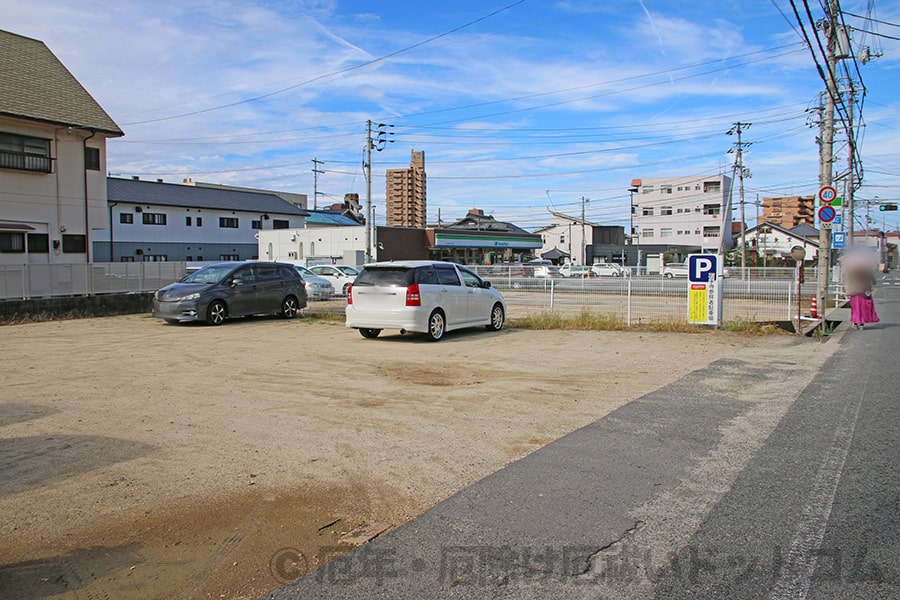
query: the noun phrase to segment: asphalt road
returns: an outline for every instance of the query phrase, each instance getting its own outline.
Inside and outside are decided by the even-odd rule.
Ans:
[[[839,345],[833,355],[806,377],[801,377],[818,340],[798,340],[797,354],[766,364],[736,357],[717,362],[624,406],[598,422],[570,434],[447,499],[422,516],[266,596],[271,599],[318,598],[900,598],[898,559],[900,488],[896,355],[900,333],[900,277],[893,275],[879,287],[876,302],[882,322],[863,331],[850,330],[846,320],[825,343]],[[305,557],[286,557],[271,567],[286,580],[300,574]]]

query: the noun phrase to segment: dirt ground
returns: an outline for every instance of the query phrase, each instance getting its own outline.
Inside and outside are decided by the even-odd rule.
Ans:
[[[788,336],[751,337],[720,332],[696,334],[517,330],[453,332],[438,344],[389,332],[369,341],[338,323],[257,319],[229,322],[220,327],[167,325],[144,314],[118,317],[13,325],[0,328],[0,558],[0,598],[255,598],[353,548],[341,539],[360,525],[395,528],[471,483],[629,402],[715,360],[738,353],[764,360],[786,351],[796,340]]]

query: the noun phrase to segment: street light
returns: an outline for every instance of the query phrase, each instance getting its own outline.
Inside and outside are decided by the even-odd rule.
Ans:
[[[638,191],[638,187],[630,187],[628,190],[630,197],[629,228],[629,238],[633,244],[635,239],[634,214],[634,210],[633,197],[634,193]],[[637,254],[636,275],[640,276],[640,241],[638,236],[637,239]]]

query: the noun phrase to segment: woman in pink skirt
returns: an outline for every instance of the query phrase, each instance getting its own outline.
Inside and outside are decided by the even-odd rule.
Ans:
[[[880,321],[875,309],[872,293],[876,280],[873,270],[859,267],[845,269],[845,282],[847,293],[850,297],[851,321],[852,328],[862,330],[866,323],[876,323]]]

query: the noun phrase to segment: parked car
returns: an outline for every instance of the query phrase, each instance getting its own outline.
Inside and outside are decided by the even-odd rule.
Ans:
[[[152,315],[173,324],[185,321],[204,321],[211,325],[220,325],[228,318],[260,314],[278,314],[285,318],[292,318],[307,305],[307,294],[303,280],[293,265],[273,262],[224,262],[207,266],[189,274],[178,282],[170,284],[154,293]]]
[[[592,271],[590,266],[584,265],[575,265],[567,264],[559,267],[559,272],[563,277],[570,278],[586,278],[595,276]]]
[[[333,286],[335,293],[346,296],[351,285],[359,272],[356,268],[345,265],[314,265],[309,269],[318,276],[328,280]]]
[[[534,259],[525,263],[526,269],[526,276],[530,276],[538,278],[552,278],[560,276],[559,267],[555,265],[553,265],[551,261],[543,259]]]
[[[662,274],[665,278],[684,277],[688,277],[688,267],[687,263],[681,262],[673,263],[666,264],[663,268]]]
[[[293,265],[304,280],[307,296],[309,300],[328,300],[334,296],[334,288],[330,281],[322,277],[317,276],[314,272],[301,265]]]
[[[624,277],[628,275],[628,271],[620,265],[612,263],[596,263],[590,266],[593,276],[601,276]]]
[[[346,311],[346,326],[357,329],[364,338],[376,338],[383,329],[399,329],[401,333],[412,332],[424,333],[431,341],[439,341],[447,331],[466,327],[485,326],[488,330],[499,331],[505,322],[506,306],[501,294],[472,270],[454,263],[435,261],[397,261],[366,265],[349,290]]]

